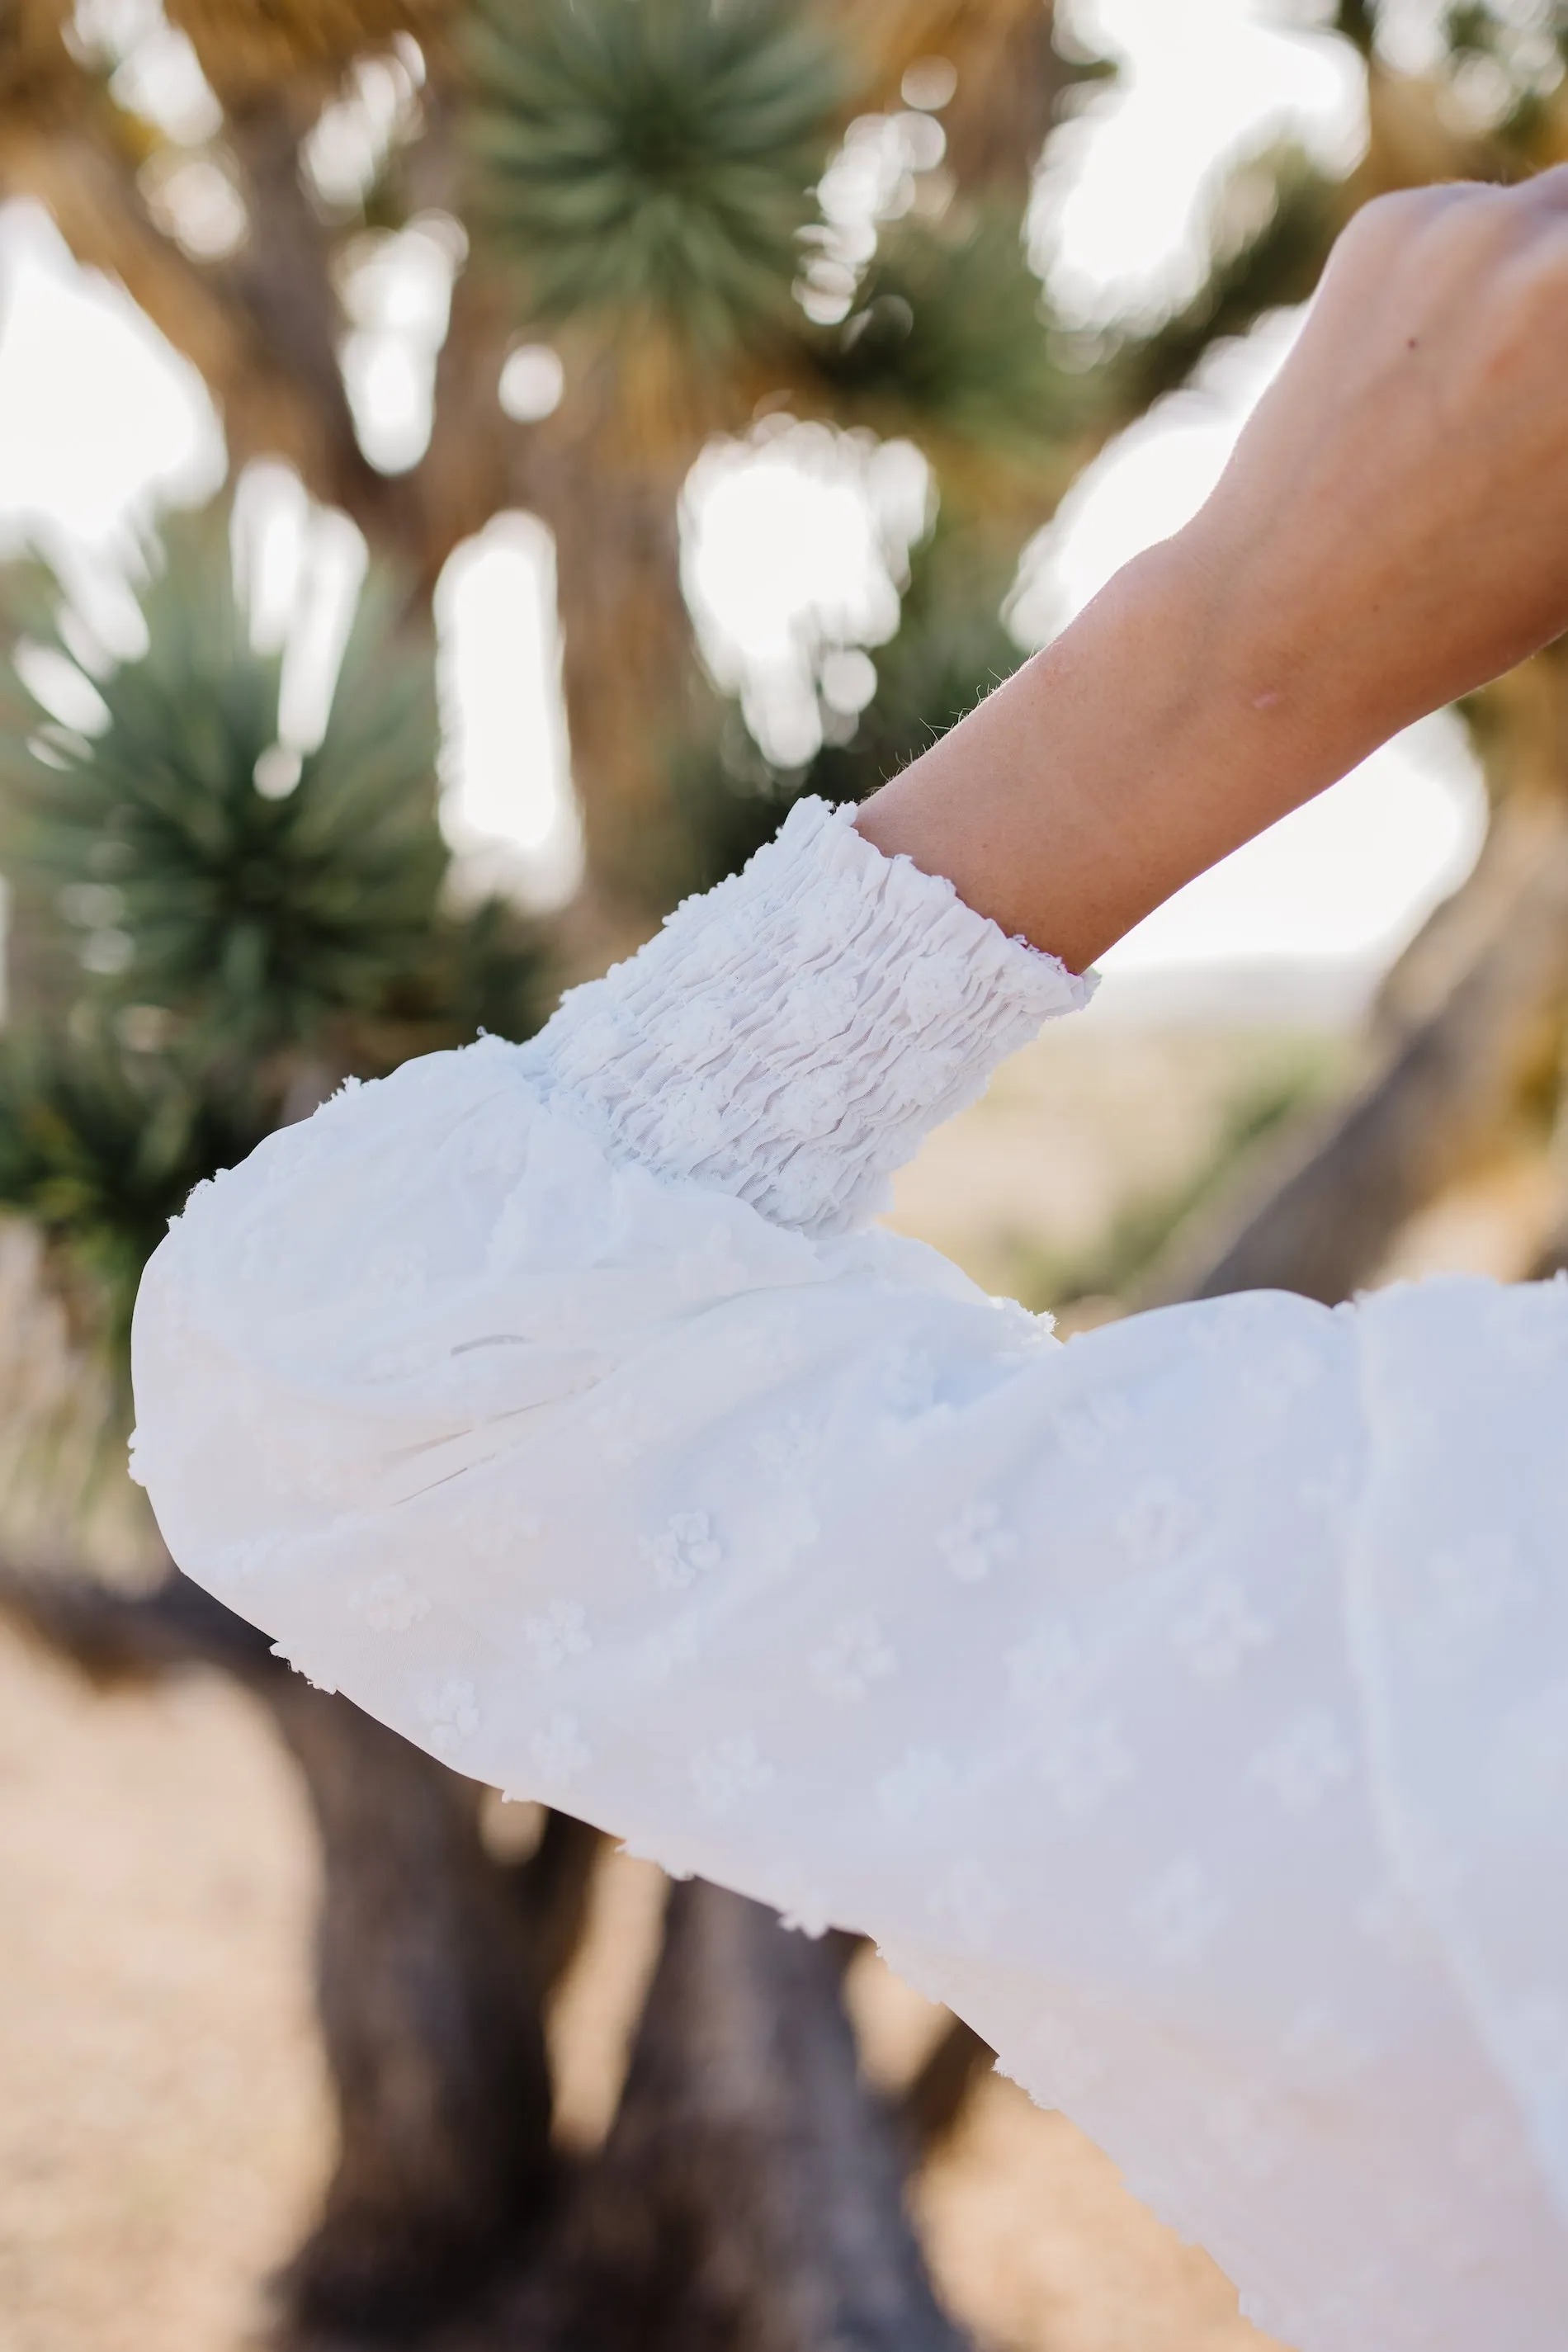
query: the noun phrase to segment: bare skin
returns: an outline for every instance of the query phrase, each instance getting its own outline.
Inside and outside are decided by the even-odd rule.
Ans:
[[[1126,567],[1062,635],[860,810],[858,828],[883,851],[949,877],[970,905],[1081,970],[1183,883],[1334,781],[1398,729],[1495,677],[1568,627],[1568,165],[1512,189],[1462,185],[1397,194],[1365,207],[1337,245],[1300,341],[1244,432],[1218,487],[1191,525]]]

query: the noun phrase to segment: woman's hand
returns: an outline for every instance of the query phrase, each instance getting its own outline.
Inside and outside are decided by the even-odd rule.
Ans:
[[[1365,207],[1337,243],[1299,344],[1246,428],[1215,492],[1183,537],[1199,560],[1267,607],[1282,697],[1310,688],[1363,747],[1506,669],[1568,626],[1568,167],[1511,189],[1456,185],[1387,196]]]
[[[1300,340],[1247,427],[1215,493],[1187,529],[1128,566],[1063,635],[868,804],[858,822],[878,846],[951,877],[969,902],[1080,968],[1194,874],[1329,783],[1403,725],[1499,673],[1568,626],[1568,167],[1512,189],[1460,185],[1402,194],[1369,205],[1338,243]]]

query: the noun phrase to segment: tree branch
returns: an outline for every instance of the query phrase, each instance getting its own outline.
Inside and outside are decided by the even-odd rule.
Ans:
[[[197,1665],[220,1668],[251,1683],[273,1683],[287,1674],[264,1635],[175,1570],[151,1593],[123,1593],[89,1576],[27,1572],[0,1566],[0,1612],[27,1637],[102,1687],[154,1681],[172,1671]]]
[[[901,2119],[912,2143],[924,2155],[946,2139],[954,2129],[976,2084],[993,2069],[996,2053],[963,2019],[952,2017],[899,2101]]]
[[[342,1699],[289,1675],[267,1692],[273,1714],[303,1776],[322,1841],[323,1895],[317,1946],[318,2008],[340,2116],[340,2155],[320,2221],[279,2283],[295,2335],[323,2329],[400,2335],[460,2309],[487,2287],[498,2265],[527,2254],[558,2185],[542,2011],[547,1963],[505,1874],[486,1854],[479,1827],[479,1790]]]
[[[548,1994],[563,1976],[581,1941],[585,1927],[595,1872],[605,1843],[602,1832],[564,1812],[547,1811],[542,1836],[532,1856],[502,1873],[528,1936],[533,1973],[542,1997]]]
[[[1411,1216],[1472,1164],[1512,1109],[1527,1079],[1554,1060],[1568,984],[1568,807],[1533,798],[1506,803],[1495,819],[1487,858],[1466,888],[1475,899],[1463,922],[1450,917],[1450,936],[1467,950],[1450,968],[1442,996],[1394,1035],[1370,1077],[1306,1144],[1287,1142],[1250,1187],[1256,1205],[1237,1223],[1234,1202],[1184,1238],[1138,1301],[1146,1306],[1257,1288],[1285,1288],[1332,1305],[1373,1277],[1395,1236]]]

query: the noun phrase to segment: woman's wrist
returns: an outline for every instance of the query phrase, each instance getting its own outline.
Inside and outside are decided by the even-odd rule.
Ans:
[[[1216,542],[1195,530],[1158,545],[1126,567],[1055,642],[863,808],[858,826],[882,850],[948,877],[971,906],[1079,971],[1192,876],[1333,779],[1354,725],[1298,664],[1287,665],[1281,634],[1268,623],[1267,588],[1242,569],[1222,562]]]

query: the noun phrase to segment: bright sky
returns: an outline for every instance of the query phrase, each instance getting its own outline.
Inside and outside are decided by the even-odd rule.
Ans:
[[[1197,268],[1202,200],[1223,159],[1287,130],[1342,160],[1360,138],[1360,82],[1349,56],[1321,36],[1268,27],[1256,0],[1076,0],[1082,32],[1125,59],[1121,89],[1099,100],[1060,149],[1041,204],[1058,226],[1053,291],[1084,319],[1178,291]],[[107,637],[127,626],[111,583],[136,522],[159,498],[203,496],[222,475],[221,437],[201,383],[114,289],[78,273],[42,215],[15,205],[0,215],[0,550],[30,530],[61,556]],[[806,750],[803,645],[816,632],[876,649],[896,611],[880,548],[918,530],[926,491],[921,460],[898,444],[879,453],[796,427],[753,452],[718,447],[700,466],[689,492],[689,581],[711,661],[745,695],[752,723],[782,752]],[[1437,720],[1405,738],[1317,803],[1184,891],[1106,960],[1113,972],[1268,959],[1384,961],[1472,857],[1481,824],[1479,787],[1453,722]],[[449,831],[475,868],[557,893],[571,884],[574,842],[558,700],[550,541],[537,524],[503,516],[454,558],[439,597]],[[1176,526],[1202,500],[1248,407],[1286,348],[1290,322],[1276,321],[1247,346],[1219,355],[1200,390],[1168,403],[1102,457],[1032,553],[1019,614],[1037,637],[1048,634],[1127,556]],[[324,690],[323,665],[359,556],[342,527],[310,516],[279,468],[247,490],[275,614],[309,615],[286,656],[288,733],[307,740]],[[384,384],[384,462],[408,462],[419,446],[418,393],[446,302],[438,236],[416,227],[402,271],[365,284],[356,319],[355,404],[371,413]],[[864,699],[874,675],[864,656],[847,656],[833,684],[848,706]]]
[[[1330,168],[1347,167],[1359,152],[1364,129],[1364,84],[1348,46],[1310,30],[1281,29],[1287,7],[1251,0],[1070,0],[1067,15],[1088,46],[1122,61],[1119,83],[1053,145],[1052,167],[1040,194],[1054,220],[1058,254],[1051,290],[1061,307],[1093,319],[1195,284],[1203,266],[1202,199],[1227,158],[1287,135],[1301,142]],[[1304,20],[1314,13],[1309,4],[1295,12]]]

